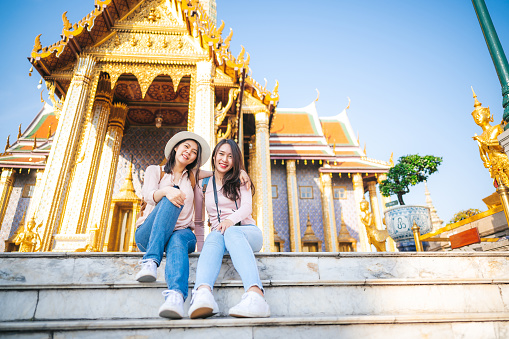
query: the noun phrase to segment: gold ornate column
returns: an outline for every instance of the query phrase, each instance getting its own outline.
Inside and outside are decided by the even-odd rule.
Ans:
[[[398,252],[396,244],[394,240],[393,239],[389,237],[387,240],[387,250],[391,252]],[[381,194],[382,212],[382,213],[387,209],[386,204],[390,202],[390,197],[385,197]],[[387,179],[387,175],[384,173],[378,175],[378,184]]]
[[[355,209],[357,216],[357,222],[359,233],[359,238],[360,246],[358,246],[361,252],[371,252],[371,248],[369,244],[366,230],[364,225],[361,221],[360,203],[362,200],[364,195],[364,191],[362,175],[357,173],[352,176],[353,187],[354,191],[355,205]]]
[[[256,184],[254,185],[258,184],[258,180],[256,174],[256,137],[252,135],[249,145],[249,160],[248,173],[251,179]],[[255,194],[253,198],[252,216],[254,220],[257,220],[257,197],[256,193],[257,191],[255,186]]]
[[[275,251],[274,246],[274,233],[273,220],[272,199],[271,194],[272,190],[271,183],[271,173],[269,147],[269,130],[268,126],[269,116],[269,112],[265,109],[255,113],[256,139],[256,177],[257,179],[255,183],[256,187],[256,207],[257,225],[261,228],[263,235],[263,246],[262,251],[267,252],[271,252]]]
[[[322,205],[322,211],[323,225],[325,245],[325,250],[328,252],[338,252],[339,250],[338,246],[337,233],[333,199],[332,185],[331,178],[331,174],[327,173],[320,173],[320,185]]]
[[[196,78],[191,80],[196,82],[196,92],[194,98],[195,102],[194,109],[194,124],[192,127],[192,131],[203,137],[209,144],[212,150],[214,147],[216,142],[214,132],[214,90],[213,79],[215,72],[215,64],[211,61],[202,61],[197,63]],[[210,159],[206,164],[202,164],[202,168],[208,170],[212,169]]]
[[[91,55],[80,56],[76,63],[73,76],[66,97],[59,120],[58,126],[55,134],[52,148],[46,165],[38,195],[34,197],[34,203],[28,215],[35,215],[38,224],[42,222],[41,232],[42,244],[41,251],[50,251],[52,247],[52,237],[59,224],[64,207],[64,200],[69,183],[71,171],[75,162],[82,128],[83,117],[91,90],[95,89],[91,84],[98,74],[94,74],[95,60]]]
[[[10,197],[15,179],[15,169],[7,168],[2,170],[0,181],[0,193],[1,191],[0,200],[0,228],[1,228]],[[8,239],[8,233],[6,237]]]
[[[105,229],[110,226],[107,223],[110,206],[120,150],[123,136],[123,131],[128,108],[124,103],[114,103],[111,107],[106,135],[103,144],[96,183],[96,188],[93,195],[87,228],[90,229],[96,225],[99,227],[99,240],[101,249],[104,239]]]
[[[299,211],[298,200],[298,194],[296,172],[296,160],[286,160],[287,180],[287,193],[288,201],[289,223],[290,243],[290,247],[292,252],[302,252],[302,247],[300,225]]]
[[[85,127],[80,147],[80,151],[77,157],[69,190],[64,214],[61,225],[60,234],[85,234],[87,229],[87,223],[90,210],[90,205],[96,182],[97,173],[107,127],[112,97],[110,78],[107,73],[102,73],[99,79],[92,114]]]

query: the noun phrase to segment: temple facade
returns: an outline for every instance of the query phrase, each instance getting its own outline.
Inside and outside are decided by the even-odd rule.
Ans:
[[[368,191],[377,226],[382,227],[376,190],[377,182],[382,179],[392,164],[367,158],[355,138],[345,110],[336,117],[319,119],[314,104],[298,109],[276,109],[279,100],[278,83],[271,92],[249,76],[249,54],[243,49],[236,58],[228,50],[233,31],[225,38],[221,37],[225,22],[217,26],[215,1],[143,0],[95,0],[95,9],[77,23],[70,23],[63,13],[62,40],[43,48],[38,35],[29,60],[46,83],[49,98],[30,126],[22,134],[20,125],[17,140],[11,145],[9,139],[0,160],[1,173],[0,186],[0,251],[135,251],[134,224],[140,208],[141,187],[146,166],[163,162],[163,149],[168,139],[183,129],[201,134],[213,147],[220,138],[231,138],[237,141],[244,154],[246,166],[256,188],[253,215],[264,236],[263,251],[370,251],[365,230],[359,220],[359,203]],[[210,160],[203,168],[210,169]]]

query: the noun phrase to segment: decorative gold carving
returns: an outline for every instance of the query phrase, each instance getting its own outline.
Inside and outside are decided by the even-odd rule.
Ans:
[[[236,88],[231,88],[228,95],[228,101],[226,106],[222,108],[222,102],[219,102],[216,108],[215,109],[215,113],[214,117],[215,119],[216,131],[222,123],[226,115],[240,91],[240,89]]]
[[[485,168],[489,170],[491,178],[497,181],[499,185],[509,186],[509,161],[508,157],[505,153],[503,148],[499,143],[497,137],[499,135],[504,131],[503,127],[500,125],[491,126],[490,122],[494,122],[489,108],[482,107],[482,105],[477,99],[474,91],[473,95],[475,102],[474,106],[475,108],[472,113],[473,118],[476,124],[482,128],[483,132],[480,136],[475,135],[473,139],[477,141],[481,159]]]
[[[190,66],[163,65],[155,64],[120,63],[119,63],[109,63],[102,65],[102,70],[110,75],[112,88],[114,88],[121,74],[133,74],[138,80],[142,94],[143,99],[147,91],[154,79],[159,75],[168,75],[172,78],[172,82],[174,87],[174,91],[177,92],[180,81],[184,76],[189,76],[193,74],[194,67]]]
[[[32,53],[36,53],[40,51],[42,48],[42,47],[41,43],[40,38],[42,34],[40,34],[36,36],[34,44],[33,51]]]
[[[365,200],[364,196],[360,203],[361,217],[361,221],[366,228],[369,244],[374,245],[378,252],[385,252],[386,250],[385,242],[389,235],[387,230],[378,230],[375,225],[374,217],[372,212],[369,212],[369,202]]]
[[[130,40],[129,39],[129,44],[133,47],[135,47],[137,44],[137,40],[135,34],[132,34]]]
[[[111,103],[111,102],[113,95],[110,78],[109,74],[104,72],[100,74],[100,75],[95,97],[96,97],[96,100],[103,100],[107,102],[107,103]]]
[[[296,169],[296,165],[295,160],[288,160],[286,164],[287,180],[287,194],[288,202],[289,224],[290,242],[291,252],[301,252],[302,248],[301,240],[300,221],[298,205],[298,201]]]
[[[128,106],[122,103],[114,103],[111,108],[111,110],[108,122],[109,126],[116,126],[123,130],[124,128],[125,121],[128,110]]]
[[[156,8],[150,8],[150,12],[148,16],[145,17],[146,19],[152,23],[156,22],[157,20],[161,18],[160,14],[158,13],[156,13]]]

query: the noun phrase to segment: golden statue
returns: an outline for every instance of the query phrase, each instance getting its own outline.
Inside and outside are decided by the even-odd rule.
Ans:
[[[381,230],[377,229],[374,223],[373,213],[369,212],[369,203],[364,197],[360,203],[361,217],[361,222],[365,225],[367,233],[369,244],[374,245],[378,252],[386,252],[386,247],[385,242],[389,235],[387,230]]]
[[[91,229],[89,234],[89,238],[85,247],[76,249],[75,252],[99,252],[99,233],[100,229],[98,227],[96,223],[92,229]]]
[[[29,221],[27,225],[24,225],[24,214],[23,216],[20,227],[23,227],[23,230],[17,234],[14,240],[15,244],[20,246],[19,248],[19,252],[35,252],[39,250],[41,245],[41,239],[37,231],[42,225],[42,223],[38,225],[36,231],[33,230],[36,224],[34,217]]]
[[[489,108],[482,107],[482,104],[478,101],[475,93],[472,88],[475,101],[474,106],[475,108],[472,113],[473,118],[476,124],[482,128],[483,132],[480,136],[476,135],[472,138],[477,141],[481,158],[485,167],[489,169],[491,177],[492,178],[497,181],[497,185],[509,186],[509,159],[500,145],[498,141],[497,136],[503,132],[503,126],[499,125],[491,126],[490,123],[494,121]]]

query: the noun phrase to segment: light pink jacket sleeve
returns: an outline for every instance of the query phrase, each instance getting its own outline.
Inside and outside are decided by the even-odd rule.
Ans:
[[[236,224],[242,220],[246,219],[248,217],[252,214],[252,200],[251,189],[246,189],[246,185],[241,185],[240,190],[240,205],[237,211],[236,211],[226,218],[234,223],[232,224]]]
[[[146,168],[144,179],[144,183],[142,189],[142,197],[147,203],[155,206],[157,204],[154,200],[154,195],[155,191],[159,189],[160,175],[160,166],[152,165]]]

